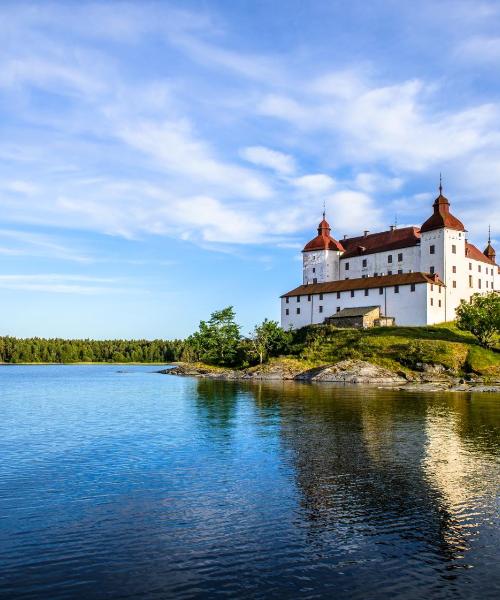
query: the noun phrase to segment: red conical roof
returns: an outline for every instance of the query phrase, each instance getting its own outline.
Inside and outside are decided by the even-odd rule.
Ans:
[[[496,252],[489,241],[483,253],[486,257],[493,261],[495,261],[496,256]]]
[[[459,231],[465,231],[465,228],[461,221],[452,215],[449,210],[450,204],[448,199],[442,195],[442,189],[440,185],[440,193],[434,202],[433,207],[434,211],[432,216],[425,221],[420,230],[422,232],[445,228],[453,229]]]
[[[303,250],[304,252],[318,250],[333,250],[343,252],[345,251],[341,243],[334,239],[330,234],[331,229],[323,214],[323,219],[318,226],[318,235],[313,239],[307,243]]]

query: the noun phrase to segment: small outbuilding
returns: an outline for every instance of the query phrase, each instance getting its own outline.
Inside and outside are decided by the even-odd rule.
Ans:
[[[390,326],[394,325],[394,317],[386,317],[381,315],[380,306],[367,306],[363,307],[344,308],[326,319],[326,323],[333,325],[340,328],[368,328],[376,326]]]

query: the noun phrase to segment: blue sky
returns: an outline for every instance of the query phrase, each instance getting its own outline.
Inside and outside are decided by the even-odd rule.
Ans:
[[[500,2],[447,2],[254,0],[188,1],[178,2],[92,3],[2,2],[0,8],[0,292],[2,300],[2,334],[29,336],[169,338],[187,335],[214,310],[233,303],[244,332],[266,317],[279,319],[278,296],[301,282],[300,248],[314,235],[324,201],[334,237],[384,229],[394,222],[419,225],[429,215],[441,170],[454,213],[466,223],[471,241],[484,248],[489,222],[495,239],[500,221]]]

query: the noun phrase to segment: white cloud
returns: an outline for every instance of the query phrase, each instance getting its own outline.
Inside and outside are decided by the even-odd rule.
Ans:
[[[170,171],[178,175],[194,177],[198,184],[208,183],[213,184],[228,193],[261,199],[269,197],[272,191],[262,178],[245,169],[217,159],[206,142],[197,138],[193,133],[190,123],[186,120],[179,121],[165,121],[161,122],[141,121],[128,126],[121,123],[117,132],[120,137],[128,144],[146,153]]]
[[[402,187],[403,182],[402,178],[396,177],[388,177],[376,172],[364,172],[357,174],[354,180],[354,185],[363,191],[368,193],[379,192],[397,191]]]
[[[294,178],[291,182],[292,184],[304,192],[311,195],[319,195],[330,191],[335,185],[335,180],[328,175],[319,173],[320,174],[312,174]]]
[[[328,197],[326,203],[327,215],[332,231],[338,235],[355,233],[360,231],[360,228],[373,230],[374,231],[385,225],[383,220],[384,216],[383,211],[375,205],[373,198],[364,193],[346,190],[337,192]]]
[[[116,280],[107,278],[101,278],[78,275],[48,274],[25,275],[23,274],[14,274],[10,275],[0,275],[0,289],[18,290],[29,292],[43,292],[61,294],[96,295],[100,294],[140,292],[141,290],[130,288],[118,287],[108,284],[114,284]]]
[[[246,160],[256,165],[270,168],[281,174],[288,175],[292,174],[295,170],[295,162],[293,157],[287,154],[261,146],[251,146],[242,149],[239,154]]]
[[[464,41],[457,47],[456,52],[457,58],[471,60],[480,63],[497,63],[500,59],[500,37],[496,37],[474,36]]]

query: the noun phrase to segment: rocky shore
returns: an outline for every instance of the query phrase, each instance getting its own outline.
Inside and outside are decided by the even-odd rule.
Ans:
[[[455,374],[449,372],[440,365],[422,365],[419,373],[395,372],[366,361],[354,360],[344,360],[335,364],[306,369],[297,361],[277,361],[273,363],[241,370],[222,369],[203,365],[183,363],[158,372],[169,375],[184,376],[233,381],[287,381],[292,380],[313,383],[319,382],[356,385],[363,385],[411,391],[450,391],[500,392],[500,381],[486,381],[479,377],[460,378]]]

